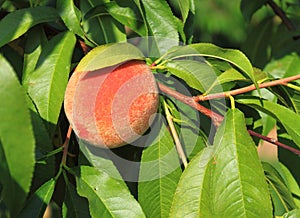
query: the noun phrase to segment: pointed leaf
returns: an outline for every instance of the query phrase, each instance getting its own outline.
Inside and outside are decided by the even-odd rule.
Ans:
[[[241,103],[246,104],[254,108],[266,113],[275,118],[280,122],[281,122],[288,133],[291,136],[293,141],[300,147],[300,115],[297,114],[291,110],[283,106],[273,102],[267,101],[263,101],[263,107],[261,104],[259,99],[239,99],[241,100],[236,100]]]
[[[40,217],[42,218],[46,209],[46,208],[50,201],[54,191],[56,181],[53,179],[51,179],[48,181],[39,188],[31,197],[28,201],[26,205],[22,210],[19,216],[19,217],[24,218]]]
[[[205,63],[200,61],[190,60],[175,60],[167,62],[165,66],[169,72],[178,77],[182,79],[191,87],[202,92],[203,93],[208,90],[208,89],[213,83],[216,79],[217,77],[214,71],[209,65]]]
[[[0,21],[0,33],[1,31],[0,40],[0,47],[13,40],[21,36],[22,35],[33,26],[40,23],[54,21],[59,17],[55,9],[50,7],[39,6],[41,7],[37,7],[22,9],[18,10],[10,13]]]
[[[169,213],[173,197],[181,172],[180,164],[178,160],[178,156],[172,138],[165,125],[162,124],[160,131],[150,146],[143,151],[141,162],[138,191],[138,199],[147,217],[167,217]]]
[[[15,217],[24,202],[29,191],[33,174],[35,161],[34,156],[35,141],[33,133],[29,111],[27,107],[26,96],[24,91],[20,84],[14,71],[10,65],[0,53],[0,72],[1,76],[0,81],[0,133],[0,161],[1,159],[0,170],[1,174],[0,179],[0,183],[3,188],[1,195],[2,200],[11,213],[11,217]]]
[[[57,10],[65,24],[71,32],[78,35],[83,38],[84,38],[85,34],[82,28],[80,23],[81,21],[80,14],[79,16],[80,11],[78,9],[74,4],[73,0],[58,0],[56,3]]]
[[[75,44],[75,36],[70,32],[64,32],[54,36],[45,47],[40,56],[35,70],[31,74],[27,84],[28,92],[35,104],[41,117],[46,121],[51,135],[53,134],[54,128],[52,125],[56,125],[61,108],[64,96],[64,92],[66,87],[69,75],[72,55]]]
[[[109,176],[109,175],[94,168],[86,166],[82,166],[75,171],[76,175],[77,190],[78,194],[82,196],[87,198],[89,202],[89,207],[91,216],[95,218],[98,217],[121,217],[119,218],[128,217],[145,217],[143,211],[138,203],[130,193],[125,183],[121,180],[117,180]]]
[[[205,217],[209,217],[208,215],[204,215],[205,205],[203,198],[207,198],[209,194],[209,180],[204,178],[211,173],[212,155],[213,151],[212,146],[205,148],[201,151],[193,158],[184,171],[180,179],[173,199],[172,206],[170,212],[170,217]],[[203,214],[204,216],[200,215]]]
[[[291,211],[283,215],[282,218],[298,218],[300,215],[300,209],[296,209],[296,210]]]
[[[153,42],[156,48],[154,53],[158,57],[166,52],[170,48],[179,44],[179,38],[177,29],[177,25],[175,21],[171,10],[169,6],[166,1],[154,0],[145,0],[141,2],[144,7],[146,20],[149,26],[149,31],[153,38]]]
[[[194,217],[272,217],[272,208],[267,185],[255,146],[245,127],[245,120],[242,113],[236,109],[228,111],[222,124],[217,131],[214,141],[214,147],[210,147],[205,149],[191,161],[188,167],[184,172],[181,178],[174,197],[171,213],[175,217],[181,217],[185,216]]]
[[[81,152],[82,152],[91,165],[100,170],[105,172],[112,177],[121,180],[122,178],[118,170],[112,161],[109,156],[110,152],[105,149],[97,148],[98,147],[88,145],[81,140],[79,140],[79,144]]]
[[[125,42],[126,40],[125,27],[117,21],[107,13],[107,14],[102,15],[91,19],[85,20],[87,19],[83,19],[82,24],[84,31],[91,42],[93,42],[93,46],[98,45],[110,43],[121,42]],[[101,1],[95,0],[90,0],[88,1],[80,1],[80,10],[84,16],[88,12],[92,9],[91,8],[95,7],[101,3]]]
[[[117,43],[113,44],[110,44],[99,46],[90,51],[85,57],[81,60],[76,69],[76,71],[82,72],[87,71],[91,71],[111,66],[130,60],[135,59],[143,59],[144,57],[143,53],[136,47],[131,44],[127,43]]]
[[[77,194],[76,190],[73,186],[69,181],[66,181],[66,192],[65,197],[62,208],[62,214],[64,218],[82,218],[80,217],[86,218],[90,217],[88,203],[87,199],[82,197]]]
[[[279,216],[286,212],[290,211],[297,208],[297,207],[292,196],[292,194],[286,185],[283,179],[277,171],[272,165],[267,163],[263,163],[264,170],[269,184],[270,189],[274,207],[274,211],[275,215]]]
[[[251,0],[253,1],[242,0],[240,4],[241,11],[246,21],[250,21],[253,14],[267,2],[267,0]]]
[[[244,73],[257,85],[254,74],[252,65],[251,64],[249,60],[241,51],[233,49],[227,49],[221,48],[215,45],[207,43],[199,43],[195,44],[192,44],[188,46],[196,50],[196,51],[200,53],[198,54],[204,57],[210,57],[220,59],[226,61],[230,63],[238,68]]]

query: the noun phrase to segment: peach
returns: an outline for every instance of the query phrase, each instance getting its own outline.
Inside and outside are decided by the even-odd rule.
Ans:
[[[74,131],[79,138],[93,145],[104,148],[116,148],[131,143],[144,134],[151,124],[153,120],[152,116],[156,113],[159,103],[157,86],[154,77],[149,68],[143,61],[133,60],[115,66],[86,72],[80,72],[75,70],[68,83],[65,95],[64,107],[66,115]]]

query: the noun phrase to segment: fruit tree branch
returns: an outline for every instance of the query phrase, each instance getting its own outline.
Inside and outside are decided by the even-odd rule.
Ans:
[[[273,0],[268,0],[267,3],[272,9],[276,15],[278,15],[284,24],[287,28],[287,29],[291,31],[295,31],[295,28],[292,22],[291,21],[286,15],[283,10],[279,7],[278,6]]]
[[[233,90],[226,92],[212,94],[206,95],[202,95],[196,96],[193,98],[197,101],[204,101],[212,99],[220,98],[224,98],[230,96],[232,96],[244,93],[255,90],[256,88],[254,84],[249,86]],[[293,76],[276,80],[258,84],[259,88],[263,88],[280,85],[285,85],[289,82],[300,79],[300,74]]]
[[[216,113],[208,109],[201,105],[197,102],[197,97],[198,96],[194,97],[187,96],[172,89],[158,82],[158,86],[161,91],[168,95],[173,97],[178,100],[188,105],[202,113],[212,119],[213,122],[216,127],[220,126],[222,121],[224,118],[223,116]],[[248,130],[248,133],[253,136],[257,137],[261,139],[269,142],[277,146],[281,147],[294,153],[298,155],[300,155],[300,150],[291,147],[266,136],[264,136],[251,130]],[[276,81],[271,81],[274,82]]]

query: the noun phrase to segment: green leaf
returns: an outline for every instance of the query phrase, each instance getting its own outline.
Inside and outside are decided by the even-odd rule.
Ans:
[[[80,13],[79,9],[75,6],[73,0],[57,0],[56,5],[58,12],[63,21],[70,31],[79,36],[83,38],[85,38],[85,34],[82,28],[80,23],[81,21]]]
[[[166,52],[170,48],[179,44],[179,38],[177,29],[177,25],[175,21],[171,10],[169,6],[166,1],[154,0],[145,0],[141,2],[144,7],[145,13],[145,17],[149,27],[149,32],[152,37],[155,49],[154,50],[153,55],[157,55],[158,57]]]
[[[117,179],[121,180],[122,178],[119,172],[109,156],[109,152],[105,149],[98,148],[94,146],[91,146],[86,144],[81,140],[79,140],[79,144],[81,152],[82,152],[91,165],[100,170],[105,172],[106,173],[110,176]]]
[[[45,34],[42,28],[38,26],[37,26],[28,31],[27,34],[25,45],[24,54],[23,69],[22,78],[22,82],[24,86],[28,85],[29,81],[30,75],[35,69],[37,63],[42,50],[43,45],[47,43],[47,39]],[[29,87],[25,87],[26,90]]]
[[[119,218],[128,217],[145,217],[145,216],[139,204],[130,193],[125,183],[121,180],[117,180],[111,177],[106,173],[91,167],[86,166],[82,166],[75,171],[76,175],[77,190],[78,194],[82,196],[87,198],[89,202],[89,207],[91,216],[95,218],[98,217],[121,217]]]
[[[29,111],[27,107],[26,96],[24,91],[19,83],[18,79],[14,71],[10,65],[0,53],[0,72],[1,76],[0,81],[0,100],[1,104],[0,109],[0,161],[0,168],[1,174],[0,179],[0,183],[3,187],[1,195],[3,201],[13,217],[18,213],[24,202],[29,191],[33,174],[35,161],[34,156],[35,141],[32,128]]]
[[[277,171],[272,165],[267,163],[263,163],[263,167],[269,184],[270,189],[274,207],[274,214],[278,216],[283,214],[284,213],[297,208],[293,198],[292,194],[286,185],[283,179]]]
[[[29,76],[27,85],[29,95],[35,104],[41,117],[47,122],[47,126],[50,132],[50,136],[52,136],[54,131],[55,126],[58,120],[59,114],[61,109],[64,96],[64,92],[67,84],[70,70],[71,60],[76,39],[74,35],[70,32],[63,32],[52,38],[44,48],[39,58],[36,68]]]
[[[139,34],[139,35],[144,36],[146,35],[146,31],[143,18],[141,15],[139,10],[136,5],[133,1],[129,1],[125,4],[120,2],[110,2],[93,7],[91,10],[86,13],[85,18],[86,20],[99,16],[104,15],[108,13],[115,19],[119,22],[128,27],[132,30]]]
[[[94,18],[86,20],[87,19],[83,19],[82,24],[84,31],[91,42],[92,41],[94,44],[94,46],[103,44],[119,42],[125,42],[126,40],[125,27],[113,18],[112,18],[108,13],[101,16],[98,16]],[[107,1],[90,0],[88,1],[80,1],[80,7],[81,11],[84,15],[89,12],[92,8],[102,3],[107,2]]]
[[[198,44],[193,44],[189,45],[189,47],[196,50],[200,56],[206,57],[210,57],[223,60],[230,63],[235,66],[248,76],[253,82],[253,83],[257,85],[257,83],[254,74],[253,68],[249,60],[241,51],[234,49],[225,49],[209,43],[196,43]]]
[[[66,181],[66,190],[65,197],[62,208],[62,214],[64,218],[75,218],[73,217],[82,218],[80,217],[86,218],[90,217],[88,203],[87,199],[79,196],[76,191],[75,187],[68,181]]]
[[[268,17],[262,21],[256,26],[252,29],[252,31],[248,34],[246,39],[242,46],[242,50],[248,57],[255,66],[263,68],[265,64],[269,62],[270,57],[269,52],[270,54],[270,40],[272,36],[274,26],[273,17]]]
[[[205,63],[200,61],[190,60],[171,60],[173,61],[168,61],[165,66],[168,71],[172,74],[182,79],[191,87],[202,92],[202,93],[206,92],[211,85],[215,81],[217,77],[214,71],[209,65]]]
[[[31,196],[26,205],[22,210],[20,214],[19,215],[20,218],[27,218],[38,217],[42,218],[46,209],[46,208],[50,201],[54,191],[56,181],[53,179],[51,179],[44,184]]]
[[[150,145],[150,146],[143,151],[141,162],[138,190],[138,199],[147,217],[168,217],[173,197],[181,172],[180,164],[173,140],[165,125],[163,123],[157,136]]]
[[[133,45],[128,43],[116,43],[112,44],[102,45],[97,47],[92,50],[81,60],[76,69],[77,72],[83,72],[96,70],[107,67],[115,65],[129,60],[136,59],[144,59],[144,56],[142,52],[137,48]]]
[[[296,210],[291,211],[285,214],[284,214],[282,218],[298,218],[300,215],[300,209],[296,209]]]
[[[256,147],[247,131],[244,116],[239,110],[235,109],[228,111],[222,124],[217,131],[214,141],[214,146],[206,148],[202,151],[189,163],[180,180],[174,197],[171,212],[171,217],[181,217],[185,216],[194,217],[272,217],[272,207],[269,195],[267,184],[264,177],[263,171],[256,149]]]
[[[212,155],[213,150],[212,147],[207,147],[201,151],[193,158],[184,171],[180,179],[173,199],[172,206],[170,212],[170,217],[205,217],[209,217],[209,215],[205,215],[202,209],[204,202],[202,195],[208,195],[209,189],[208,184],[209,186],[209,182],[204,181],[206,176],[210,173],[211,169]],[[203,216],[200,215],[203,214]]]
[[[42,6],[38,7],[22,9],[10,13],[0,21],[0,33],[1,31],[0,40],[0,47],[13,40],[19,37],[29,30],[33,26],[40,23],[47,22],[55,21],[58,17],[58,15],[55,9],[51,7],[45,7]]]
[[[241,10],[241,11],[246,21],[250,21],[253,14],[264,5],[267,1],[268,0],[253,0],[249,1],[245,0],[241,0],[240,6]]]
[[[259,99],[240,99],[236,101],[243,104],[246,104],[254,108],[266,113],[275,118],[280,122],[281,122],[288,133],[292,138],[292,139],[300,148],[300,115],[297,114],[291,110],[283,106],[273,102],[263,100],[263,107],[261,104]]]

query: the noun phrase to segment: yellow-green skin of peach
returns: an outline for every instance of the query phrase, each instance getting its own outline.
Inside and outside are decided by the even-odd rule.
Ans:
[[[116,148],[133,142],[146,132],[153,120],[153,116],[157,111],[159,102],[157,86],[154,77],[149,68],[143,61],[132,60],[115,66],[87,72],[80,72],[75,70],[68,83],[65,95],[64,107],[66,115],[74,131],[79,138],[88,143],[98,147],[107,148]]]

